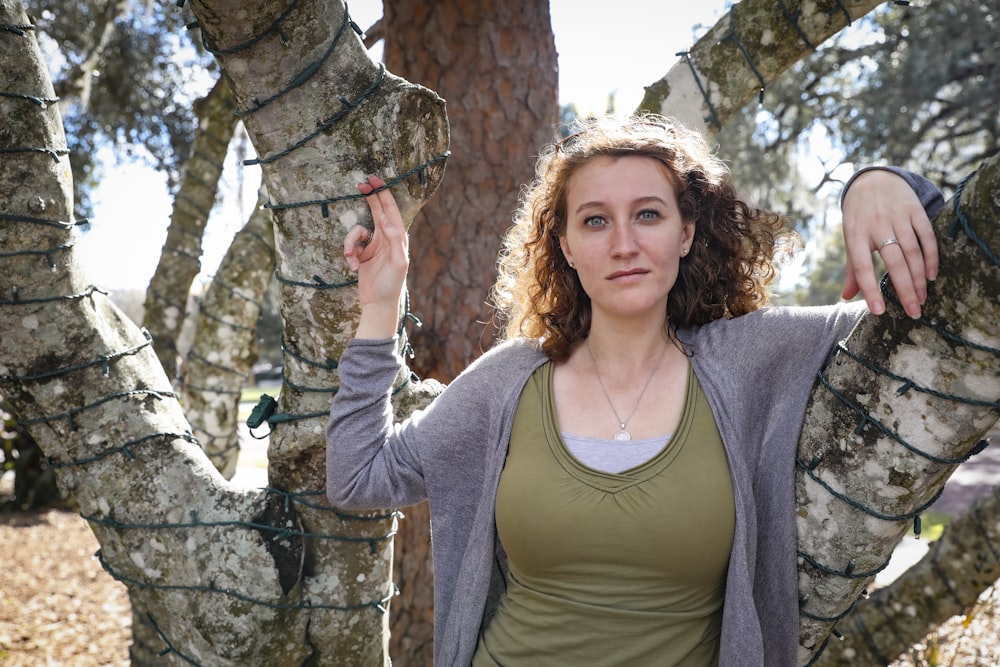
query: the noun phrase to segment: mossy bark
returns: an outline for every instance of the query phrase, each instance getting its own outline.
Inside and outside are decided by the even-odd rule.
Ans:
[[[257,358],[257,322],[268,285],[272,281],[275,265],[274,240],[271,212],[258,205],[245,226],[236,234],[213,279],[199,303],[193,343],[183,363],[178,383],[182,404],[193,431],[213,464],[227,480],[235,474],[239,453],[237,422],[241,392],[252,372],[252,367]]]
[[[883,567],[916,515],[932,503],[959,462],[974,452],[981,439],[997,421],[1000,388],[1000,272],[995,253],[1000,246],[1000,155],[985,162],[958,197],[960,215],[968,222],[970,232],[957,223],[953,199],[935,219],[941,257],[939,278],[932,284],[921,322],[910,319],[897,307],[880,317],[865,315],[844,344],[846,350],[837,353],[824,373],[828,385],[820,384],[814,389],[799,444],[796,486],[801,609],[800,658],[803,664],[813,660],[838,620],[848,613],[878,570]],[[937,620],[928,608],[922,633],[911,638],[917,642]]]
[[[737,4],[713,27],[660,79],[648,86],[638,109],[673,116],[690,126],[711,134],[718,130],[733,114],[764,93],[767,84],[844,27],[886,2],[882,0],[797,0],[782,2],[771,0],[744,0]]]
[[[816,663],[817,667],[853,667],[857,665],[888,665],[925,637],[929,630],[955,616],[966,614],[972,617],[981,594],[995,584],[1000,572],[1000,487],[994,487],[991,493],[981,496],[965,511],[949,523],[941,537],[930,546],[924,557],[888,586],[877,590],[867,599],[862,600],[851,614],[838,625],[842,628],[842,640],[831,644]]]

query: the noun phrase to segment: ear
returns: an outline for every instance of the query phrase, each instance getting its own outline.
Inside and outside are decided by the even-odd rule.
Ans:
[[[573,265],[573,260],[571,251],[568,243],[566,237],[563,235],[559,237],[560,247],[564,256],[569,264]]]
[[[684,247],[690,249],[691,245],[692,245],[695,231],[695,223],[694,219],[689,221],[685,221],[682,226],[682,241]]]

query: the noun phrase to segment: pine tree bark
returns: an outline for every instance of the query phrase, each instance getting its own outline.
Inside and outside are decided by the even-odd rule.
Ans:
[[[385,61],[389,70],[438,92],[448,103],[453,150],[450,173],[434,200],[423,210],[411,232],[412,269],[408,279],[415,310],[424,324],[411,334],[415,355],[412,365],[417,374],[447,382],[494,343],[495,332],[486,302],[495,278],[496,253],[516,205],[520,186],[531,179],[538,147],[553,139],[558,115],[558,67],[547,0],[521,0],[514,2],[447,0],[432,3],[410,0],[384,3]]]

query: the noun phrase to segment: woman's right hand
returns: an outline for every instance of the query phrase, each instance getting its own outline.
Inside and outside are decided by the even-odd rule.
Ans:
[[[369,176],[367,181],[358,185],[370,208],[374,224],[374,233],[370,234],[366,227],[358,225],[350,230],[345,238],[344,255],[349,267],[358,273],[359,298],[362,310],[355,337],[373,339],[393,337],[397,331],[400,302],[408,268],[408,236],[400,213],[394,198],[382,178]]]

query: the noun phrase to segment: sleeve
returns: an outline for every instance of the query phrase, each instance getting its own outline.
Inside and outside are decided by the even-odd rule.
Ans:
[[[329,501],[338,507],[362,509],[404,506],[418,502],[424,498],[424,485],[419,456],[407,443],[395,437],[391,399],[393,385],[403,367],[403,361],[397,352],[395,339],[356,340],[349,343],[339,363],[340,387],[333,401],[326,433],[326,490]]]
[[[920,200],[928,216],[932,219],[944,205],[944,197],[939,188],[923,176],[894,166],[870,166],[861,169],[854,173],[845,185],[842,191],[840,201],[842,207],[844,197],[854,180],[863,173],[875,169],[879,169],[889,171],[898,175],[908,182]]]
[[[513,356],[495,348],[475,361],[439,394],[428,407],[395,424],[391,401],[393,385],[404,366],[394,339],[351,341],[339,363],[340,388],[333,401],[326,437],[326,490],[329,501],[338,507],[364,509],[408,506],[429,498],[440,502],[444,497],[476,497],[490,459],[491,446],[497,442],[504,419],[516,404],[527,363],[522,359],[510,363]]]

